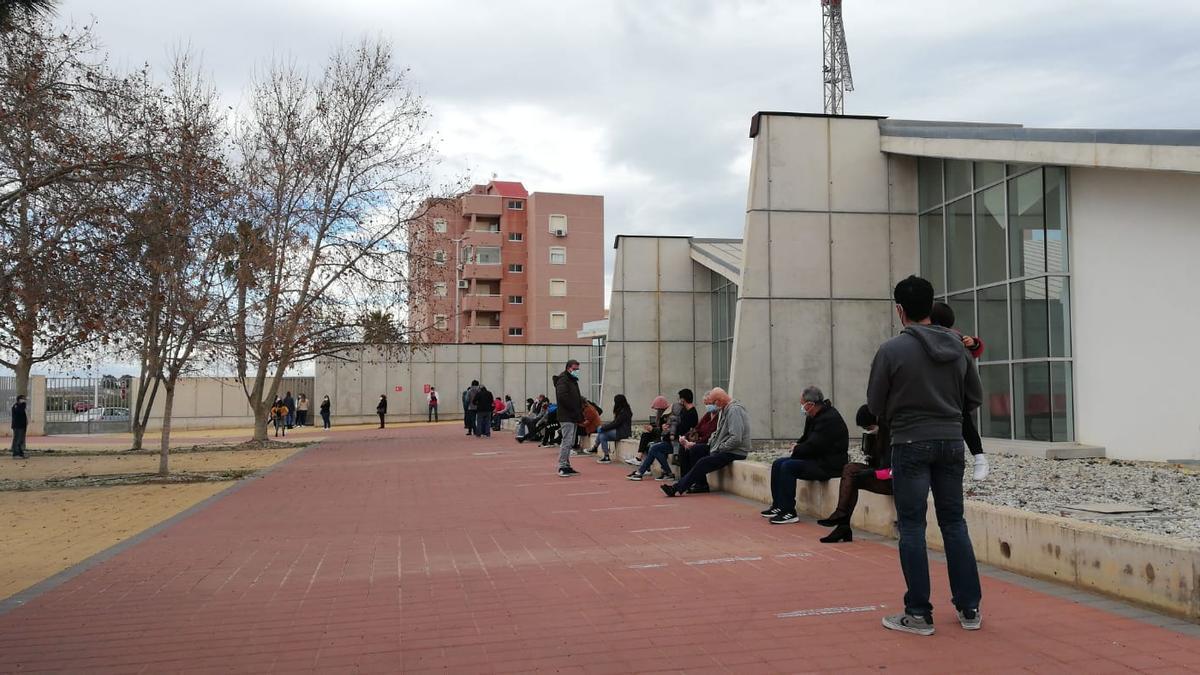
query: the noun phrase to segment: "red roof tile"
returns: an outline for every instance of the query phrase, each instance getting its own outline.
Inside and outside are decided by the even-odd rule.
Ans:
[[[520,198],[527,198],[529,194],[521,182],[507,181],[491,181],[489,185],[489,193],[494,194],[498,194],[503,197]]]

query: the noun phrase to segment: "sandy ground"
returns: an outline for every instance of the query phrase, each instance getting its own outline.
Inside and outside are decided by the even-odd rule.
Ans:
[[[168,518],[233,485],[232,480],[184,484],[158,484],[24,491],[0,491],[0,511],[8,516],[0,528],[0,598],[8,597]],[[14,480],[35,481],[51,478],[157,472],[157,455],[126,455],[37,456],[27,461],[0,459],[0,481]],[[298,452],[299,448],[261,450],[184,452],[171,457],[172,472],[212,472],[230,470],[253,470],[268,467]]]

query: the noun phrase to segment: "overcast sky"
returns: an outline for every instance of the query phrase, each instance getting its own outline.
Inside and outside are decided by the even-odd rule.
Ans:
[[[254,67],[279,56],[291,58],[317,72],[332,45],[367,34],[388,37],[430,105],[447,176],[522,180],[530,190],[603,194],[606,199],[606,240],[622,232],[742,236],[750,145],[747,135],[751,115],[758,110],[821,111],[821,21],[819,0],[387,0],[61,0],[60,20],[97,21],[97,31],[118,65],[165,64],[172,50],[186,44],[197,50],[231,104],[241,100]],[[1122,1],[1015,0],[845,0],[845,20],[856,91],[846,96],[846,112],[906,118],[1014,122],[1035,126],[1132,127],[1200,127],[1200,3],[1193,0]]]

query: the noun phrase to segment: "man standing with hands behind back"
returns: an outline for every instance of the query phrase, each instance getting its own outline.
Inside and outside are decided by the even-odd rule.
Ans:
[[[922,635],[934,634],[926,541],[927,497],[932,489],[938,523],[942,535],[953,602],[962,628],[977,631],[981,626],[979,607],[981,593],[978,569],[963,512],[964,445],[962,430],[963,415],[975,410],[982,401],[981,383],[970,356],[959,337],[950,330],[930,323],[935,291],[929,281],[912,275],[895,286],[894,297],[904,331],[880,345],[871,366],[867,395],[869,411],[887,423],[892,433],[892,478],[900,538],[899,557],[907,588],[904,613],[883,618],[884,628]]]

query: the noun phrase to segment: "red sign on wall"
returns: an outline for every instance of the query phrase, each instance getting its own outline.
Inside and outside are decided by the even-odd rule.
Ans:
[[[424,387],[424,393],[427,394],[431,393],[432,388],[430,384],[425,384]]]
[[[397,386],[394,388],[395,392],[403,392],[403,386]]]

